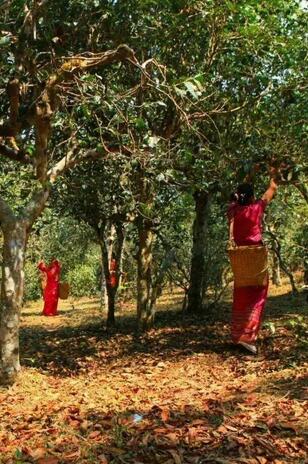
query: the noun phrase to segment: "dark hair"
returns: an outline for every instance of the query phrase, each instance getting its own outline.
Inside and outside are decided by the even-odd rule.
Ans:
[[[239,205],[250,205],[254,196],[254,193],[253,184],[243,183],[238,186],[236,194],[237,196],[237,201]]]

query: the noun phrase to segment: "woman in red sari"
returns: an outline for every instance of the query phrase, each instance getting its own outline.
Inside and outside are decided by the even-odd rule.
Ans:
[[[118,265],[114,254],[112,254],[112,257],[110,261],[109,270],[109,277],[110,275],[109,281],[109,285],[113,288],[115,288],[117,286],[118,282]]]
[[[54,316],[58,314],[57,310],[59,295],[59,286],[61,267],[59,261],[53,258],[51,262],[48,266],[43,262],[39,262],[38,268],[45,276],[46,280],[46,284],[43,293],[44,302],[43,315],[48,316]]]
[[[277,190],[277,184],[272,177],[269,186],[261,199],[255,200],[253,188],[252,184],[241,184],[234,195],[234,200],[230,205],[228,210],[229,226],[229,235],[230,241],[234,242],[238,246],[259,246],[263,244],[262,239],[262,222],[264,211],[267,205],[273,198]],[[232,315],[232,330],[231,328],[233,342],[241,345],[251,352],[257,354],[256,342],[260,327],[268,292],[268,280],[267,284],[263,286],[234,287]]]

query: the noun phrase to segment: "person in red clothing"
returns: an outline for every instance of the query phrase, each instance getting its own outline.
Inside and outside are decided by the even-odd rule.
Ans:
[[[112,257],[110,261],[109,268],[109,285],[113,288],[115,288],[117,286],[118,282],[118,265],[114,254],[112,254]]]
[[[233,200],[228,209],[229,229],[229,240],[239,246],[259,246],[263,244],[262,237],[262,221],[264,212],[267,205],[273,198],[277,190],[277,182],[271,177],[269,186],[261,199],[255,200],[253,186],[250,184],[241,184],[233,196]],[[263,286],[234,287],[232,314],[232,327],[231,329],[233,342],[241,345],[251,352],[257,354],[256,342],[260,327],[268,292],[268,282]]]
[[[61,269],[61,266],[58,260],[53,259],[48,266],[43,262],[38,263],[38,268],[43,274],[43,276],[46,280],[45,289],[44,287],[43,294],[44,302],[43,315],[48,316],[54,316],[58,314],[57,309],[58,305],[59,293],[59,285]]]

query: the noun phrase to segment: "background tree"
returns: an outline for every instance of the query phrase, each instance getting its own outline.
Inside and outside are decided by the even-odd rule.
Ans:
[[[17,215],[4,199],[0,197],[0,220],[3,237],[2,281],[0,322],[1,328],[1,356],[0,375],[2,383],[13,383],[19,368],[19,343],[18,334],[20,309],[23,297],[25,248],[30,230],[44,208],[50,192],[51,183],[66,170],[89,156],[98,157],[103,153],[96,144],[91,152],[80,151],[79,143],[73,143],[71,137],[73,130],[69,132],[71,143],[67,151],[51,149],[53,123],[58,124],[61,120],[62,112],[59,119],[55,121],[55,114],[60,107],[64,107],[61,97],[70,100],[70,88],[76,87],[77,83],[74,78],[77,74],[118,62],[136,62],[133,52],[125,45],[113,51],[94,55],[89,58],[85,56],[76,56],[69,58],[59,66],[53,52],[50,30],[38,27],[45,24],[47,10],[43,9],[45,1],[38,5],[34,2],[30,7],[25,3],[24,13],[20,14],[20,2],[10,2],[6,7],[4,14],[10,29],[5,33],[7,48],[1,56],[2,65],[7,77],[1,84],[6,87],[5,98],[1,103],[1,109],[6,115],[0,128],[0,134],[5,140],[0,145],[0,154],[22,166],[27,166],[30,184],[25,196],[25,205]]]
[[[127,189],[125,178],[126,174],[125,170],[128,164],[126,157],[118,155],[114,158],[85,165],[76,168],[57,184],[53,204],[59,212],[63,211],[67,214],[88,225],[92,230],[101,251],[101,274],[103,291],[106,291],[108,312],[107,321],[108,327],[115,324],[115,301],[120,279],[122,256],[125,237],[125,230],[128,221],[132,220],[135,209],[134,199],[131,191]],[[112,285],[110,277],[110,263],[113,253],[117,263],[117,272],[116,285]]]

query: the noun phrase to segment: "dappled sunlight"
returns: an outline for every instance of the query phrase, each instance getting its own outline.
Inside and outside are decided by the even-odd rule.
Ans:
[[[230,343],[228,321],[230,310],[228,303],[217,307],[221,317],[215,324],[210,316],[201,318],[184,317],[179,309],[180,294],[168,294],[161,297],[156,328],[142,335],[132,332],[135,322],[132,304],[118,315],[118,328],[109,333],[105,331],[104,318],[97,299],[83,299],[75,302],[65,301],[60,307],[60,315],[53,318],[42,317],[40,313],[41,303],[37,302],[27,306],[23,311],[21,336],[23,373],[22,379],[13,387],[1,393],[2,455],[8,457],[17,452],[22,462],[36,462],[49,457],[52,464],[75,462],[128,463],[197,463],[200,456],[207,456],[207,462],[219,462],[227,457],[233,462],[243,462],[256,452],[259,460],[246,462],[283,462],[284,457],[299,463],[305,455],[305,402],[307,395],[303,347],[297,342],[293,328],[284,326],[291,313],[289,288],[286,284],[273,292],[269,300],[266,321],[276,323],[276,331],[272,334],[267,326],[261,331],[260,354],[254,358]],[[300,295],[291,300],[298,306],[304,303]]]

